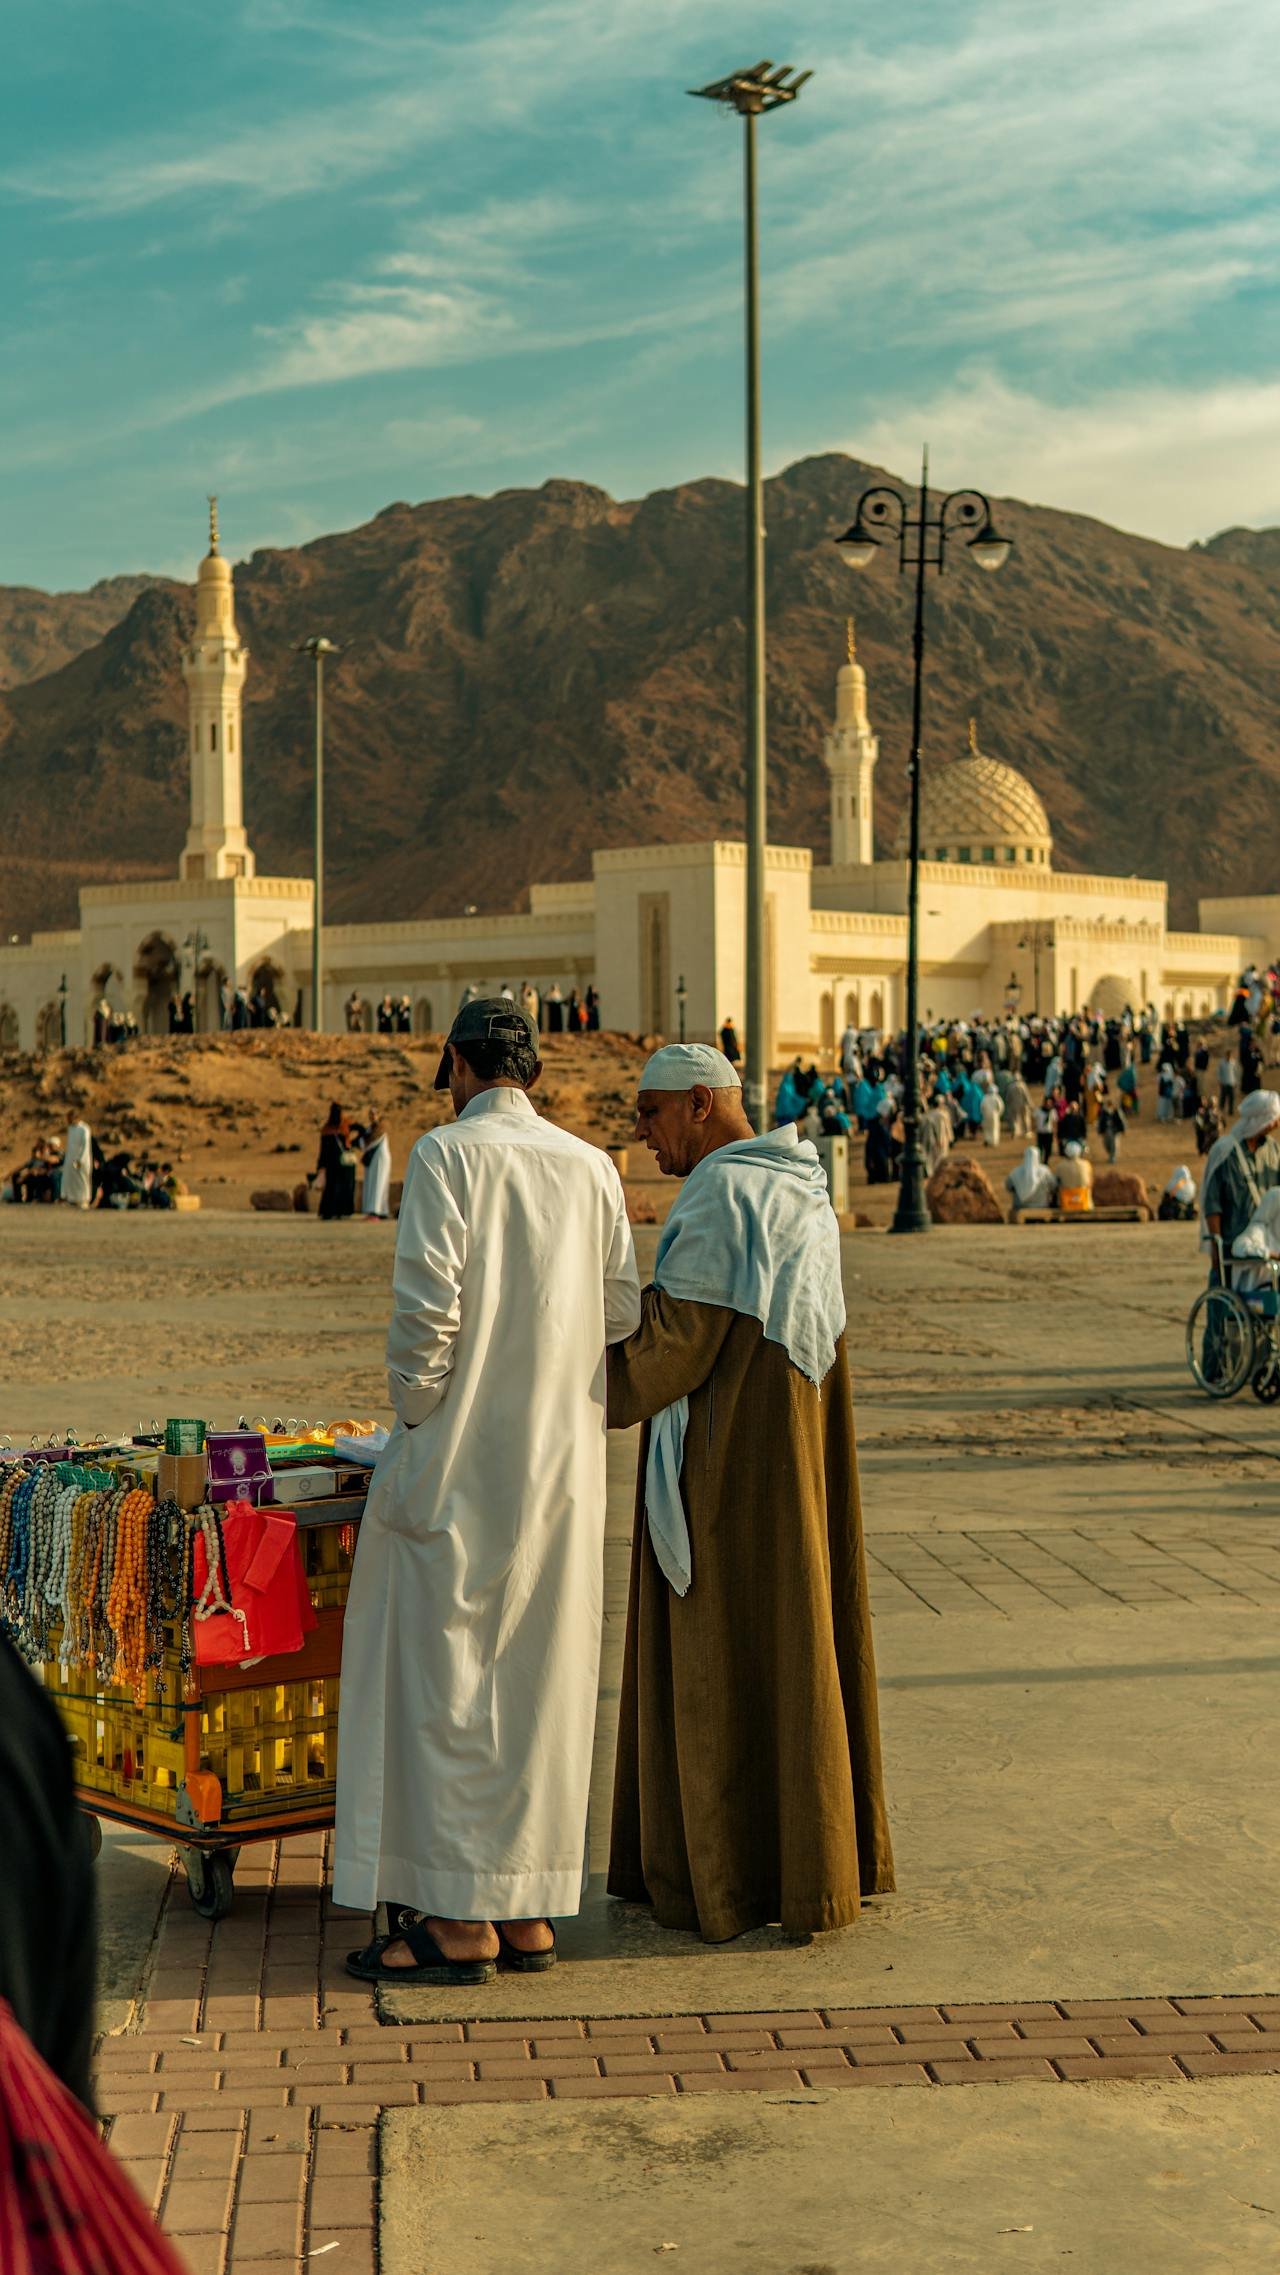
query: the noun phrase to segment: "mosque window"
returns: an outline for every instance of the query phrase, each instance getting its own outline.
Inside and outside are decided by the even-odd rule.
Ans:
[[[971,851],[969,847],[965,846],[957,849],[956,857],[959,862],[968,864],[971,860]]]
[[[1015,848],[1011,846],[1004,848],[1004,858],[1007,863],[1011,863],[1015,862],[1017,857]]]
[[[217,747],[217,724],[215,720],[210,726],[210,747],[211,751],[216,751]]]
[[[989,864],[994,863],[995,857],[995,851],[994,847],[984,847],[982,855],[983,862]]]

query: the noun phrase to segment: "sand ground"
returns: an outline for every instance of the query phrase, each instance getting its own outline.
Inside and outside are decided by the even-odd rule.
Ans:
[[[1191,1227],[935,1230],[916,1241],[855,1231],[843,1243],[899,1891],[851,1929],[812,1946],[764,1933],[716,1950],[663,1933],[604,1901],[608,1800],[630,1528],[635,1441],[611,1442],[607,1567],[608,1617],[592,1811],[596,1876],[554,1976],[501,1981],[486,1993],[486,2014],[646,2015],[867,2007],[883,2002],[1275,1993],[1274,1890],[1280,1837],[1271,1755],[1280,1662],[1280,1410],[1196,1394],[1182,1358],[1182,1324],[1202,1274]],[[748,2096],[708,2103],[725,2111],[703,2179],[648,2236],[625,2209],[646,2176],[670,2161],[699,2178],[691,2129],[681,2142],[648,2100],[627,2103],[612,2211],[570,2250],[554,2220],[533,2228],[523,2265],[574,2275],[648,2264],[659,2243],[680,2242],[685,2259],[779,2275],[909,2263],[913,2275],[1068,2257],[1092,2272],[1268,2265],[1280,2200],[1274,2108],[1280,2087],[1268,2074],[1218,2084],[1051,2085],[1025,2080],[970,2094],[848,2096],[807,2135],[771,2102],[750,2125],[739,2113]],[[390,1227],[249,1216],[239,1208],[179,1219],[0,1210],[0,1430],[83,1433],[169,1412],[386,1415],[381,1353],[394,1237]],[[427,2108],[398,2115],[383,2148],[384,2267],[499,2266],[553,2138],[558,2106],[500,2111],[507,2154],[496,2160],[488,2143],[495,2113],[451,2112],[449,2189],[439,2186],[440,2113]],[[103,1848],[104,2020],[133,2029],[165,1905],[184,1904],[161,1843],[112,1833]],[[723,2186],[745,2158],[805,2203],[802,2255],[769,2191],[744,2197],[755,2256],[722,2249]],[[383,2009],[431,2029],[452,2010],[448,1993],[405,1993]],[[404,2259],[404,2240],[431,2232],[432,2256]]]

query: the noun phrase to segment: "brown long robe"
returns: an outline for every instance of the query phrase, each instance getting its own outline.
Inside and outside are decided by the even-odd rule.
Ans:
[[[790,1935],[842,1927],[855,1918],[863,1895],[893,1889],[893,1861],[884,1800],[871,1624],[863,1545],[850,1383],[843,1336],[826,1380],[816,1389],[753,1319],[724,1307],[679,1300],[650,1286],[638,1331],[608,1353],[608,1422],[615,1429],[646,1421],[682,1395],[690,1401],[681,1480],[692,1550],[692,1584],[683,1599],[674,1593],[656,1561],[643,1511],[649,1428],[642,1435],[614,1797],[609,1892],[626,1900],[651,1902],[659,1922],[719,1941],[775,1921]]]

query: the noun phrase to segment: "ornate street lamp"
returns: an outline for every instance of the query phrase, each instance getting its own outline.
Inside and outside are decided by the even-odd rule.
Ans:
[[[747,522],[748,608],[747,612],[746,901],[746,1038],[744,1100],[747,1114],[758,1133],[767,1127],[767,1033],[765,940],[766,751],[765,708],[764,521],[760,426],[756,121],[762,115],[794,102],[812,73],[765,61],[689,93],[727,106],[742,118],[744,126]]]
[[[924,452],[917,512],[911,513],[909,499],[889,485],[870,487],[859,500],[853,525],[835,541],[849,566],[863,569],[873,562],[884,539],[897,540],[899,573],[915,573],[913,709],[909,769],[910,793],[906,1050],[906,1076],[903,1115],[905,1140],[899,1197],[891,1231],[902,1233],[928,1230],[930,1222],[924,1194],[924,1169],[917,1139],[921,1106],[919,1072],[919,899],[922,682],[924,646],[924,606],[926,571],[944,572],[948,540],[959,537],[978,566],[992,572],[1002,567],[1013,547],[995,530],[987,497],[972,489],[948,494],[930,511],[927,447]]]
[[[679,1040],[683,1045],[686,1039],[686,1014],[687,990],[683,974],[678,979],[675,993],[678,1012]]]
[[[323,910],[324,811],[323,806],[324,720],[324,663],[326,656],[337,656],[342,650],[325,636],[313,636],[298,645],[297,652],[310,654],[315,662],[315,775],[314,798],[314,879],[312,969],[312,1025],[315,1032],[323,1030],[321,990],[321,933]]]

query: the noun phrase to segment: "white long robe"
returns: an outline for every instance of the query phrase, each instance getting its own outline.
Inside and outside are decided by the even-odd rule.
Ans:
[[[384,1134],[373,1147],[364,1165],[362,1208],[364,1215],[385,1216],[389,1213],[389,1198],[391,1171],[391,1157],[389,1140]]]
[[[399,1220],[388,1353],[390,1395],[399,1419],[374,1473],[357,1548],[344,1629],[334,1874],[335,1900],[367,1911],[383,1897],[445,1918],[486,1919],[571,1915],[580,1908],[602,1619],[605,1500],[605,1349],[640,1323],[639,1284],[621,1184],[606,1155],[539,1119],[524,1092],[504,1087],[479,1094],[455,1123],[425,1135],[410,1155]]]
[[[82,1121],[75,1121],[69,1127],[65,1146],[61,1187],[61,1198],[64,1203],[87,1209],[92,1197],[92,1144],[90,1130]]]

